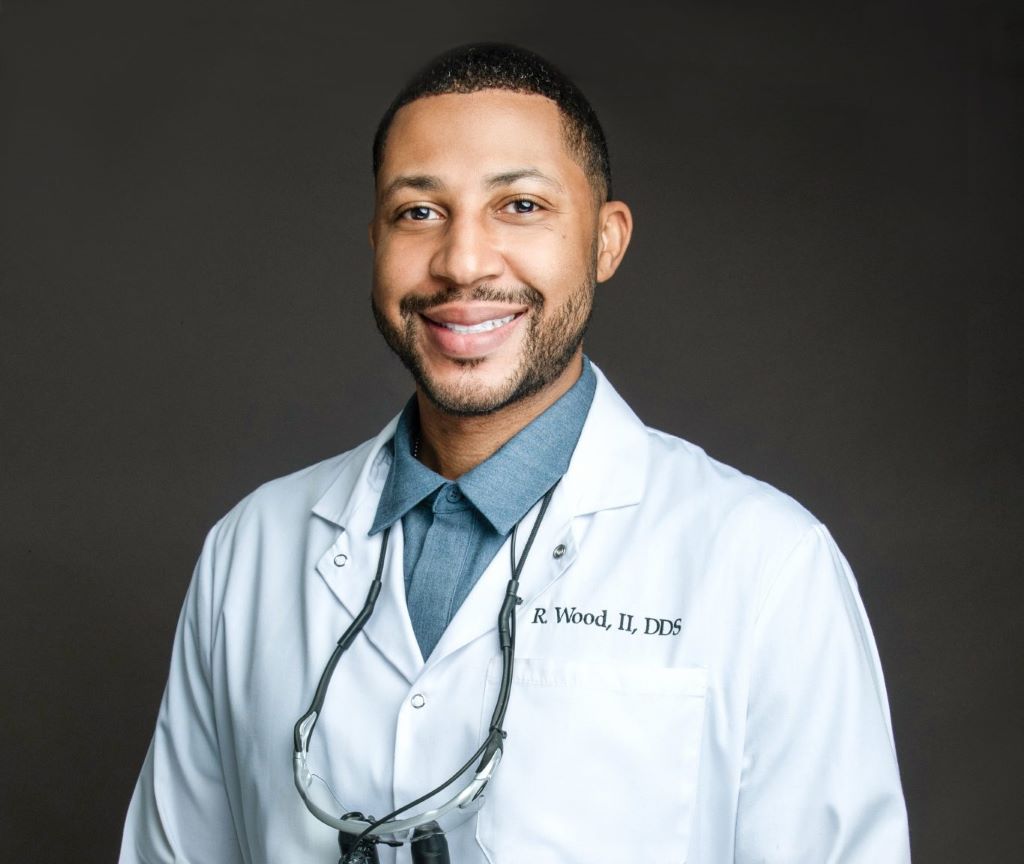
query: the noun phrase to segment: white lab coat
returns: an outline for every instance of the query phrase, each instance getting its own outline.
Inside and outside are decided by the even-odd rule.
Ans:
[[[599,864],[603,862],[874,864],[910,861],[906,820],[880,663],[853,576],[826,529],[790,498],[709,458],[690,443],[644,427],[599,371],[596,396],[568,471],[553,498],[521,580],[516,660],[504,755],[480,816],[448,836],[453,864]],[[196,864],[337,862],[336,833],[308,814],[292,783],[292,725],[306,708],[336,640],[361,608],[378,560],[381,536],[367,537],[391,458],[383,446],[394,432],[394,420],[376,438],[347,453],[263,486],[238,504],[209,534],[183,606],[156,730],[128,811],[120,862],[192,862]],[[500,676],[495,619],[510,572],[507,544],[488,567],[424,664],[405,603],[401,526],[392,531],[384,588],[366,628],[337,667],[309,752],[349,807],[380,815],[422,794],[453,772],[484,739]],[[408,852],[381,847],[382,862],[409,861]]]

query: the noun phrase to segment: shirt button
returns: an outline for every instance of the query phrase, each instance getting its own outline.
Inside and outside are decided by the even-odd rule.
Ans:
[[[458,502],[462,496],[460,490],[455,486],[450,486],[447,491],[446,496],[449,501],[453,503]]]
[[[343,553],[339,553],[334,557],[333,562],[336,567],[343,567],[346,565],[348,556]]]
[[[552,553],[554,559],[559,559],[564,556],[565,552],[567,551],[567,547],[563,544],[558,544],[554,549]]]
[[[412,706],[417,709],[422,708],[425,704],[425,697],[421,694],[417,693],[412,696],[410,701]]]

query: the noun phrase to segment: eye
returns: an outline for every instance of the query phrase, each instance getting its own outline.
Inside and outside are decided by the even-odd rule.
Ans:
[[[503,211],[519,215],[524,215],[539,212],[542,208],[538,203],[530,199],[521,198],[509,202],[503,207]]]
[[[399,219],[410,221],[430,221],[440,218],[440,214],[432,208],[422,205],[418,205],[405,209],[398,214]]]

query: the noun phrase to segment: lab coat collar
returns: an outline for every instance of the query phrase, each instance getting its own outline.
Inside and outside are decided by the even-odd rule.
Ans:
[[[364,444],[352,453],[337,476],[313,507],[312,512],[330,523],[343,528],[350,522],[353,513],[365,504],[368,496],[372,496],[374,507],[378,501],[389,471],[392,456],[386,445],[394,436],[399,420],[400,414],[392,418],[377,436]]]
[[[634,505],[641,500],[645,487],[648,456],[647,434],[644,426],[595,364],[597,386],[591,408],[567,471],[555,493],[520,581],[520,593],[527,608],[530,601],[570,568],[576,557],[577,536],[572,526],[573,519],[604,510]],[[392,458],[387,443],[393,436],[398,420],[397,415],[374,439],[355,451],[312,510],[316,515],[343,529],[336,541],[319,559],[317,570],[349,612],[354,617],[362,607],[379,558],[381,535],[368,535]],[[411,683],[424,667],[408,614],[404,586],[401,526],[398,522],[392,529],[383,589],[365,629],[366,635]],[[428,661],[431,665],[497,626],[497,611],[510,571],[508,542],[498,552],[449,625]],[[520,535],[520,550],[534,518],[528,515]]]
[[[385,427],[378,436],[351,453],[338,475],[313,507],[313,513],[340,529],[331,545],[321,554],[315,565],[319,575],[353,618],[357,616],[365,604],[369,587],[376,573],[384,535],[369,536],[372,521],[390,466],[390,449],[386,445],[393,435],[398,421],[397,415]],[[395,527],[390,533],[381,590],[371,616],[364,626],[363,633],[406,680],[412,682],[422,668],[423,662],[407,611],[402,569],[403,547],[400,525]]]
[[[562,484],[568,500],[568,509],[572,516],[580,516],[604,510],[636,504],[641,500],[645,488],[648,457],[647,431],[642,422],[612,386],[596,364],[592,364],[597,377],[597,386],[592,405]]]

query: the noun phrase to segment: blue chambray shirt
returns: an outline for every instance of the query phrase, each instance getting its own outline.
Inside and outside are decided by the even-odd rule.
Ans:
[[[390,444],[394,456],[370,533],[375,535],[401,518],[403,527],[405,588],[410,618],[423,658],[428,657],[460,606],[514,527],[567,469],[594,396],[597,378],[585,356],[582,375],[564,395],[486,460],[453,482],[432,471],[413,456],[418,414],[415,396],[405,406]]]

